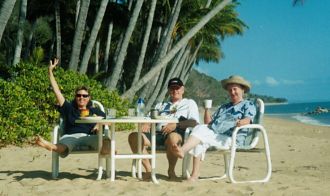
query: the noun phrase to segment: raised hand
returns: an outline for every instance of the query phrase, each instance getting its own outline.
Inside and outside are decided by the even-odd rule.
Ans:
[[[49,65],[49,70],[52,71],[57,65],[59,61],[59,59],[55,58],[53,59],[55,60],[50,60]]]

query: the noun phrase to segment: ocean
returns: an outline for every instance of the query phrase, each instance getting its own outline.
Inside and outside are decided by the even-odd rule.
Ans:
[[[301,122],[307,124],[317,125],[324,126],[330,126],[330,102],[312,102],[308,103],[293,103],[274,105],[266,105],[265,108],[265,113],[266,115],[289,119]],[[318,107],[324,108],[329,110],[329,112],[319,113],[315,113],[315,112]]]

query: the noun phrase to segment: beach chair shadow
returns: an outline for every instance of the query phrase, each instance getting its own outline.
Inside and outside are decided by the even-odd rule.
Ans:
[[[65,125],[65,120],[62,118],[60,118],[60,123],[53,128],[52,138],[52,142],[53,144],[57,144],[59,140],[59,139],[63,134],[64,129]],[[55,179],[58,177],[59,173],[59,155],[58,153],[53,151],[52,154],[52,178]],[[84,146],[78,146],[69,154],[78,154],[99,153],[98,149],[93,149],[86,145]],[[98,165],[98,169],[99,167],[98,173],[97,180],[100,180],[102,178],[103,170],[102,163],[102,159],[105,158],[106,160],[106,166],[108,167],[110,164],[110,156],[104,157],[99,156]],[[95,100],[92,100],[92,103],[93,107],[98,107],[101,111],[105,112],[103,105],[99,102]],[[109,134],[109,127],[105,125],[104,129],[104,133],[108,132]]]
[[[228,178],[231,183],[244,183],[251,182],[249,183],[262,182],[268,182],[271,176],[272,169],[270,153],[270,149],[266,129],[262,125],[262,120],[264,112],[264,102],[260,99],[256,99],[255,104],[257,108],[257,113],[254,120],[253,119],[253,124],[245,125],[240,127],[236,127],[233,131],[232,138],[232,144],[229,150],[216,150],[224,156],[225,174],[221,176],[217,177],[203,178],[204,179],[208,179],[215,180]],[[267,163],[266,172],[266,176],[262,179],[241,181],[237,181],[234,177],[235,155],[239,152],[251,153],[254,152],[259,152],[264,154],[266,158],[266,165]],[[249,130],[248,136],[244,146],[236,147],[236,137],[239,130],[244,128],[248,128]],[[184,157],[182,169],[183,173],[183,177],[188,178],[190,177],[189,168],[191,160],[191,154],[186,153]],[[262,135],[263,142],[264,146],[263,148],[256,148],[257,144],[259,143],[260,135]],[[189,132],[187,130],[185,138],[188,138]]]

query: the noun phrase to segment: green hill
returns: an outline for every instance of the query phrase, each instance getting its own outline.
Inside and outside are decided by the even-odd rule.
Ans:
[[[205,74],[201,73],[194,69],[193,70],[186,83],[185,97],[191,98],[195,100],[199,106],[200,106],[204,105],[202,103],[204,99],[212,99],[213,101],[213,105],[215,106],[229,101],[226,91],[222,89],[220,81],[219,81],[212,77]],[[253,98],[257,97],[262,99],[266,103],[279,103],[286,102],[288,101],[284,98],[275,98],[270,96],[254,94],[248,94],[247,97],[249,98]]]

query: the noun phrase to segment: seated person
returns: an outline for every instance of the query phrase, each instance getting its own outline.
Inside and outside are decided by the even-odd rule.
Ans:
[[[256,114],[256,108],[253,103],[243,98],[244,94],[250,90],[251,86],[248,81],[239,76],[232,76],[227,79],[221,81],[222,86],[227,92],[230,97],[231,102],[221,105],[211,117],[208,109],[205,109],[204,119],[205,125],[197,125],[193,130],[186,143],[181,147],[175,144],[172,147],[176,157],[183,158],[185,153],[188,152],[194,156],[193,161],[193,168],[191,176],[187,181],[194,181],[198,180],[201,161],[204,157],[206,150],[211,147],[215,147],[218,149],[229,149],[232,141],[231,139],[233,128],[249,124],[250,124]],[[243,145],[248,131],[247,129],[241,129],[237,135],[237,145]],[[232,123],[228,123],[231,119]]]
[[[59,107],[59,111],[65,122],[64,134],[59,140],[58,144],[54,144],[45,140],[41,137],[37,135],[36,144],[47,149],[47,150],[54,151],[59,153],[61,157],[66,157],[76,146],[81,145],[85,145],[89,146],[94,149],[97,149],[98,145],[98,140],[97,135],[93,134],[96,130],[96,124],[81,124],[75,123],[75,120],[79,119],[82,111],[87,109],[90,115],[102,116],[105,117],[105,113],[100,110],[100,109],[92,107],[91,98],[89,91],[87,87],[80,87],[76,89],[75,94],[75,98],[72,102],[68,102],[64,97],[60,90],[56,80],[53,73],[54,69],[58,63],[59,59],[54,59],[54,63],[50,60],[49,71],[49,77],[51,85],[56,97]],[[103,143],[102,149],[101,153],[109,153],[109,143],[110,145],[109,139],[105,139]]]
[[[171,78],[168,83],[168,91],[171,99],[167,102],[158,104],[155,108],[159,110],[161,116],[173,117],[179,119],[179,123],[171,123],[167,124],[157,125],[156,144],[159,145],[165,145],[167,157],[169,165],[168,171],[168,175],[170,179],[176,179],[175,166],[177,161],[177,157],[173,154],[171,146],[174,144],[179,145],[182,143],[185,129],[188,127],[194,127],[199,121],[199,115],[198,108],[196,102],[190,99],[183,98],[184,90],[184,86],[182,81],[178,78]],[[147,147],[151,145],[151,139],[149,131],[150,131],[150,124],[144,124],[142,127],[142,131],[146,134],[142,134],[142,152],[147,154]],[[138,135],[136,132],[129,135],[129,143],[131,148],[134,153],[137,153],[138,149],[137,137]],[[142,163],[146,171],[145,179],[149,179],[151,175],[151,167],[149,159],[144,159]]]

